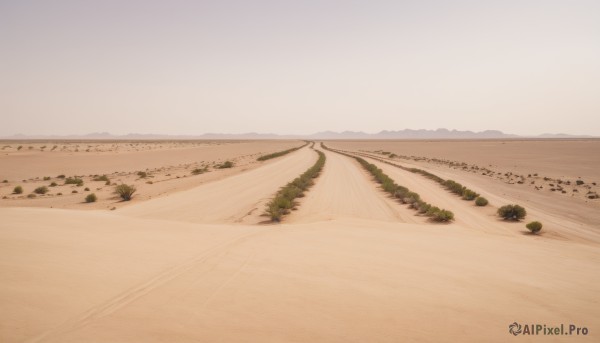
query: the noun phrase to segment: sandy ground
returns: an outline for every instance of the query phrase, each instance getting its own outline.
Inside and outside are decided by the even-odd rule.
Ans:
[[[0,207],[0,342],[358,342],[439,341],[500,342],[515,339],[527,341],[598,341],[600,326],[600,275],[599,222],[592,217],[574,218],[540,202],[527,203],[530,219],[540,219],[546,224],[541,235],[526,234],[523,223],[505,223],[492,215],[496,207],[518,195],[503,181],[428,162],[413,162],[468,185],[490,198],[490,207],[478,208],[458,198],[426,178],[374,160],[395,181],[417,191],[426,201],[454,210],[457,220],[450,224],[434,224],[386,196],[353,159],[327,151],[325,168],[295,210],[278,225],[254,224],[262,219],[256,210],[282,186],[315,162],[316,154],[307,147],[282,157],[150,200],[139,199],[114,211],[23,207]],[[515,321],[523,324],[576,325],[588,328],[589,335],[575,337],[511,336],[507,326]],[[525,186],[517,190],[541,196]]]
[[[52,146],[52,143],[37,143],[32,150],[15,150],[19,145],[28,146],[28,143],[12,143],[10,152],[0,155],[0,207],[43,207],[85,209],[107,209],[120,208],[123,204],[120,198],[113,193],[115,184],[133,184],[137,189],[134,201],[142,201],[190,189],[205,183],[218,180],[272,162],[271,160],[262,162],[255,160],[259,156],[303,145],[302,141],[236,141],[214,142],[210,141],[164,142],[141,142],[99,143],[101,151],[74,152],[75,147],[84,143],[62,143],[70,151],[54,150],[40,150],[38,146]],[[65,179],[57,177],[62,174],[68,177],[77,176],[85,182],[82,186],[65,185]],[[92,192],[97,196],[98,201],[94,203],[85,203],[84,198]],[[226,161],[234,162],[234,167],[229,169],[220,169],[215,167]],[[95,176],[107,175],[112,185],[106,185],[104,181],[94,181]],[[34,189],[45,186],[49,189],[46,194],[35,194]],[[207,167],[207,171],[199,175],[193,175],[192,170]],[[14,194],[13,190],[17,185],[23,188],[23,194]],[[145,172],[147,177],[139,177],[138,172]],[[85,143],[95,147],[95,143]]]

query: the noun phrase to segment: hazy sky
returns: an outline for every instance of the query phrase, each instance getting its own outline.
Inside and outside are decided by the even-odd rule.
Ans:
[[[326,130],[359,130],[369,132],[410,128],[498,129],[509,133],[532,134],[551,132],[600,135],[600,0],[415,1],[149,1],[48,1],[0,0],[0,135],[25,134],[79,134],[106,131],[117,134],[133,133],[198,134],[208,132],[310,133]]]

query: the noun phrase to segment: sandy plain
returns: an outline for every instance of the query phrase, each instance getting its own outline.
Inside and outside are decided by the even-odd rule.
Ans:
[[[279,224],[266,223],[261,209],[279,188],[313,165],[317,154],[308,147],[266,162],[256,162],[257,155],[300,146],[302,141],[266,141],[203,146],[138,147],[123,153],[142,157],[155,180],[202,165],[198,162],[235,160],[237,167],[171,180],[173,190],[151,197],[141,195],[126,203],[112,199],[117,208],[113,212],[104,204],[84,212],[87,205],[57,196],[32,199],[15,199],[10,194],[15,176],[0,191],[9,198],[0,200],[0,342],[358,342],[439,341],[502,342],[515,338],[507,331],[509,323],[586,326],[587,336],[520,336],[523,341],[597,341],[600,328],[600,219],[597,214],[599,199],[571,196],[488,175],[441,162],[394,157],[380,152],[457,161],[519,175],[537,173],[539,177],[576,181],[580,176],[593,192],[599,166],[597,141],[582,141],[583,145],[548,141],[554,150],[527,142],[458,142],[462,145],[448,148],[453,142],[434,142],[419,151],[419,142],[368,141],[324,142],[329,147],[365,155],[398,183],[417,191],[427,201],[452,210],[457,219],[451,224],[435,224],[387,196],[354,159],[326,150],[326,165],[312,187],[298,202],[298,207]],[[491,200],[488,207],[480,208],[453,195],[431,180],[380,161],[417,166],[467,185]],[[495,208],[514,201],[527,207],[528,220],[541,220],[545,225],[541,235],[528,235],[523,222],[511,223],[497,219]],[[62,173],[30,156],[30,163],[12,168],[4,163],[11,153],[4,158],[0,171],[27,173],[32,182],[51,182],[34,178]],[[124,168],[117,161],[105,171],[123,170],[130,177],[124,181],[155,187],[135,177],[140,167]],[[165,156],[189,153],[193,157],[175,161],[144,155],[169,151]],[[508,144],[519,158],[490,158],[490,150],[504,153]],[[97,165],[76,175],[103,173]],[[118,154],[102,150],[108,164]],[[79,152],[64,156],[65,164],[75,160]],[[534,163],[522,156],[538,156],[541,162]],[[566,159],[551,157],[559,150]],[[168,165],[179,169],[157,172]],[[207,178],[197,183],[188,181],[194,178]]]

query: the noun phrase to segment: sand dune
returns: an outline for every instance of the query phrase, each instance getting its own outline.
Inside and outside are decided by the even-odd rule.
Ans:
[[[131,205],[119,210],[120,214],[146,218],[168,219],[173,220],[204,223],[257,223],[266,219],[260,216],[264,211],[265,205],[281,186],[292,180],[311,166],[317,160],[317,154],[307,147],[285,156],[265,166],[214,182],[205,184],[170,196],[150,200],[146,202]]]
[[[515,320],[555,324],[565,322],[588,326],[590,332],[597,332],[600,315],[597,304],[600,292],[596,286],[600,281],[600,254],[597,248],[566,242],[473,234],[459,225],[429,226],[354,219],[278,226],[217,226],[146,220],[105,213],[34,209],[0,209],[0,215],[5,219],[0,226],[2,272],[0,337],[2,341],[76,342],[243,341],[302,342],[311,341],[336,342],[457,341],[505,341],[510,338],[506,327]]]

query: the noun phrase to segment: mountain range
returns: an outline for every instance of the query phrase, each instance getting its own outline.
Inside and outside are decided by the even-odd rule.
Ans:
[[[535,136],[524,136],[509,134],[496,130],[488,130],[477,132],[472,131],[450,130],[442,128],[435,130],[417,129],[419,130],[408,129],[393,131],[384,130],[377,133],[367,133],[360,131],[345,131],[341,132],[325,131],[307,135],[288,135],[253,133],[232,134],[218,133],[208,133],[196,135],[175,135],[130,133],[125,135],[114,135],[106,132],[81,135],[27,135],[19,134],[0,138],[8,140],[24,140],[28,139],[87,140],[177,140],[199,139],[222,140],[259,139],[316,139],[320,140],[351,139],[507,139],[530,138],[594,138],[594,136],[560,134],[552,134],[548,133]]]

